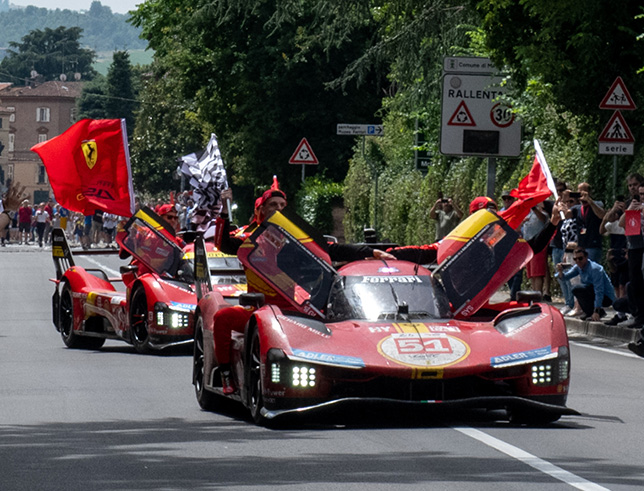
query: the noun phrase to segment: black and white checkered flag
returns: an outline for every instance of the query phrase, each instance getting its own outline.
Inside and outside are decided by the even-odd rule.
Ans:
[[[182,164],[179,170],[189,178],[189,182],[193,189],[193,198],[196,204],[196,211],[191,221],[197,225],[197,230],[204,230],[208,228],[209,222],[220,214],[222,208],[221,197],[221,192],[228,188],[226,172],[219,148],[216,135],[212,132],[210,140],[206,148],[200,152],[194,153],[181,157]]]

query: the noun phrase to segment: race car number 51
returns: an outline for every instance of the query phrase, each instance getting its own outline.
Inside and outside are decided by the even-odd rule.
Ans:
[[[429,339],[411,338],[397,338],[395,341],[399,353],[404,354],[425,352],[423,353],[452,353],[453,351],[448,339],[446,338],[433,338]]]

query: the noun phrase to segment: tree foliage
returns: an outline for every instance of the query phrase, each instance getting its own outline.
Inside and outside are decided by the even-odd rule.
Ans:
[[[21,39],[32,30],[54,29],[60,26],[69,27],[79,27],[84,31],[80,41],[83,46],[99,51],[145,49],[147,46],[145,41],[139,38],[140,30],[131,25],[127,21],[130,15],[113,13],[110,7],[102,5],[100,1],[93,1],[88,11],[73,11],[66,9],[48,9],[29,6],[23,9],[11,9],[5,12],[0,12],[0,46],[9,46],[10,42]]]
[[[21,42],[11,42],[8,54],[0,63],[0,69],[6,78],[7,74],[15,80],[21,80],[32,77],[31,72],[35,71],[46,80],[58,79],[63,73],[69,80],[74,80],[74,73],[80,73],[83,79],[91,80],[96,74],[92,66],[96,56],[94,51],[81,47],[79,41],[82,31],[81,27],[73,27],[67,28],[60,26],[55,29],[47,28],[43,30],[35,29],[23,37]]]

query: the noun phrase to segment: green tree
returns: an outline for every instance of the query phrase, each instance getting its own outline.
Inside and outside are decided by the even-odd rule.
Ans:
[[[374,32],[369,18],[355,29],[352,36],[327,49],[314,39],[315,2],[311,1],[289,4],[289,9],[283,9],[281,2],[275,0],[237,4],[231,1],[153,0],[140,5],[133,17],[134,24],[142,28],[144,36],[155,51],[156,61],[166,67],[165,77],[174,81],[181,99],[193,105],[198,117],[214,129],[228,157],[229,174],[235,184],[265,187],[271,182],[271,176],[276,173],[289,195],[299,187],[299,179],[285,179],[294,169],[287,162],[302,137],[307,138],[321,163],[320,169],[307,169],[310,173],[326,169],[326,175],[338,180],[344,177],[352,143],[350,139],[336,136],[336,124],[344,122],[373,122],[383,94],[379,88],[384,79],[371,74],[359,88],[354,84],[329,90],[326,84],[337,78],[348,62],[359,55]]]
[[[105,105],[106,118],[125,118],[128,128],[134,128],[134,113],[137,103],[133,83],[133,75],[128,53],[124,51],[117,51],[113,53],[113,61],[108,71],[107,78],[107,85]]]
[[[31,77],[33,71],[47,80],[58,79],[62,73],[70,80],[74,80],[75,73],[80,73],[83,80],[91,80],[96,74],[92,66],[96,56],[94,51],[81,47],[79,41],[82,31],[79,27],[66,28],[61,26],[55,29],[47,28],[41,31],[37,29],[32,31],[22,38],[22,43],[11,42],[8,56],[4,58],[0,64],[0,70],[20,80]]]
[[[101,119],[106,118],[106,111],[105,107],[107,88],[106,76],[99,75],[91,81],[87,82],[83,85],[81,94],[76,103],[78,111],[79,119]]]

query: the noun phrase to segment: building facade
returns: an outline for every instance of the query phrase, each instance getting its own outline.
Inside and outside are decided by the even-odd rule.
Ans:
[[[31,203],[39,203],[48,200],[52,195],[45,168],[37,154],[31,151],[31,147],[40,142],[46,141],[62,133],[76,122],[76,99],[80,96],[83,82],[49,81],[38,84],[17,87],[10,84],[0,84],[0,107],[6,112],[6,116],[0,111],[3,122],[3,128],[0,132],[0,140],[4,146],[0,159],[0,166],[3,170],[6,182],[7,177],[26,186],[25,192]],[[7,134],[4,133],[4,118],[8,119]],[[2,139],[6,136],[6,142]]]

